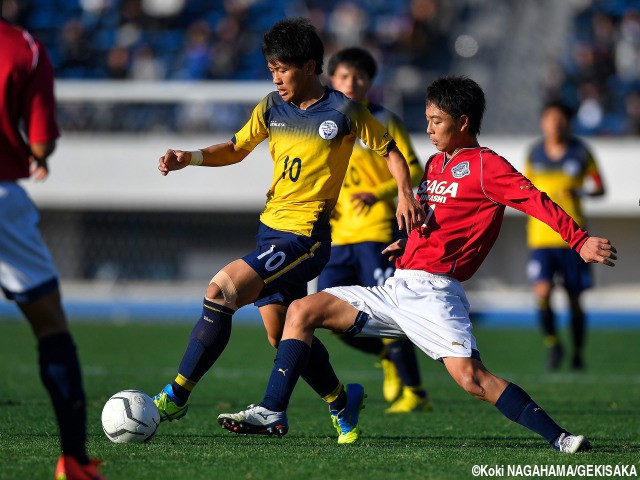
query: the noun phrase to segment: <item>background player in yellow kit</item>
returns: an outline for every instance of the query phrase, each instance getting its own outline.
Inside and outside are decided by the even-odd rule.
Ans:
[[[557,371],[564,355],[564,349],[557,336],[555,315],[549,303],[555,279],[559,277],[568,295],[570,311],[573,351],[571,366],[574,370],[584,369],[583,350],[585,334],[585,317],[580,300],[581,293],[593,285],[589,264],[583,262],[578,253],[571,249],[555,231],[539,220],[529,216],[527,231],[531,255],[528,267],[528,275],[533,283],[533,289],[537,299],[540,324],[548,347],[547,370]],[[541,129],[544,136],[532,148],[526,162],[524,174],[584,228],[585,224],[582,208],[582,198],[586,196],[600,196],[604,194],[604,186],[593,155],[585,143],[570,134],[571,109],[560,102],[550,102],[544,106],[541,117]]]
[[[382,284],[394,271],[393,263],[381,252],[395,240],[398,229],[394,226],[397,186],[383,158],[360,142],[356,142],[338,201],[331,218],[332,243],[330,259],[318,279],[318,291],[337,286],[350,285],[374,286]],[[380,356],[383,370],[383,394],[386,400],[394,403],[387,409],[386,413],[405,413],[418,410],[431,410],[431,403],[423,387],[413,344],[407,339],[384,339],[369,337],[353,337],[340,335],[341,341],[364,352]],[[333,88],[340,91],[353,100],[363,104],[387,129],[408,162],[413,186],[418,185],[423,173],[407,132],[400,118],[380,105],[369,102],[366,98],[377,72],[377,63],[370,53],[360,48],[355,47],[341,50],[332,56],[327,65]]]
[[[359,137],[376,153],[385,157],[389,170],[398,183],[399,197],[397,217],[400,228],[412,229],[423,222],[424,212],[413,196],[408,165],[386,129],[360,104],[351,101],[341,93],[322,85],[319,76],[322,72],[324,47],[314,27],[304,18],[289,18],[276,23],[263,37],[262,50],[277,90],[266,96],[255,108],[247,124],[228,142],[191,152],[170,149],[160,158],[158,168],[163,175],[190,165],[223,166],[240,162],[261,142],[268,139],[274,172],[265,207],[261,215],[256,250],[232,262],[214,276],[207,287],[201,316],[194,327],[174,381],[166,386],[154,399],[163,420],[179,419],[187,413],[189,395],[197,383],[215,362],[226,346],[231,334],[231,319],[237,309],[252,302],[258,306],[272,344],[278,347],[288,305],[307,294],[307,282],[318,276],[328,259],[331,244],[329,218],[336,203],[355,141]],[[328,352],[318,339],[314,338],[309,365],[301,374],[309,384],[329,405],[333,417],[339,421],[339,435],[351,442],[357,440],[357,416],[353,418],[345,407],[362,405],[364,393],[360,385],[344,390],[329,363]],[[252,433],[285,434],[288,427],[266,413],[260,412],[262,421]]]

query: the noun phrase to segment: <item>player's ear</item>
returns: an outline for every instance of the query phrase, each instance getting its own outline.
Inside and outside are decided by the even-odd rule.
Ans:
[[[458,118],[460,132],[465,132],[469,130],[470,125],[470,121],[468,115],[464,114]]]
[[[315,73],[316,64],[315,60],[310,60],[305,63],[305,64],[303,68],[304,73],[307,75],[311,75]]]

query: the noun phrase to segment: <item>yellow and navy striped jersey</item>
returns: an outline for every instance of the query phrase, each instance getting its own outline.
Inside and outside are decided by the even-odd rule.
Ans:
[[[395,198],[397,194],[397,185],[389,170],[385,159],[361,142],[356,142],[335,210],[332,216],[331,223],[333,244],[344,245],[368,241],[389,242],[393,241],[395,220]],[[417,158],[407,131],[399,117],[378,104],[365,103],[372,114],[388,131],[396,142],[398,148],[408,162],[413,186],[416,186],[422,178],[423,170]],[[373,205],[362,211],[356,213],[350,195],[360,192],[370,192],[380,200]]]
[[[580,225],[584,228],[584,218],[580,196],[574,193],[582,189],[586,179],[590,178],[596,185],[601,185],[601,179],[595,159],[589,149],[580,139],[573,137],[569,142],[565,154],[558,160],[554,161],[546,154],[543,141],[536,143],[531,150],[525,164],[524,175],[540,190],[544,192]],[[529,216],[527,227],[527,239],[529,248],[551,248],[568,247],[565,241],[556,232],[543,222]]]
[[[304,110],[282,100],[277,92],[270,93],[255,108],[249,121],[232,139],[237,147],[250,151],[268,137],[271,156],[274,164],[273,180],[267,195],[266,205],[260,217],[261,222],[274,229],[310,237],[316,222],[327,222],[336,203],[356,138],[360,138],[379,155],[386,155],[395,146],[395,142],[384,126],[374,118],[365,106],[350,100],[340,92],[326,87],[325,93],[319,101]]]

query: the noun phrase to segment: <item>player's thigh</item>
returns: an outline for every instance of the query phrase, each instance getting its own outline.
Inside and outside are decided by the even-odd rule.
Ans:
[[[319,276],[317,287],[318,291],[335,286],[357,284],[358,280],[357,271],[354,265],[357,261],[354,250],[352,245],[335,245],[331,247],[329,262],[325,266]]]
[[[304,330],[321,328],[340,333],[347,331],[355,324],[359,311],[349,303],[340,298],[323,291],[303,298],[292,303],[288,310],[285,325],[285,333],[291,329],[298,330],[302,329]]]
[[[382,286],[387,278],[391,277],[394,270],[393,263],[389,261],[387,256],[380,253],[389,243],[377,242],[362,242],[354,245],[355,252],[355,257],[357,261],[359,279],[358,284],[364,286]]]

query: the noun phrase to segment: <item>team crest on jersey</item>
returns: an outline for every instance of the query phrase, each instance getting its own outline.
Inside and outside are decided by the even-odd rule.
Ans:
[[[464,162],[452,168],[452,174],[454,178],[462,178],[470,174],[469,162]]]
[[[336,137],[338,132],[338,126],[334,121],[330,120],[325,120],[319,127],[318,132],[321,137],[326,140],[330,140]]]

